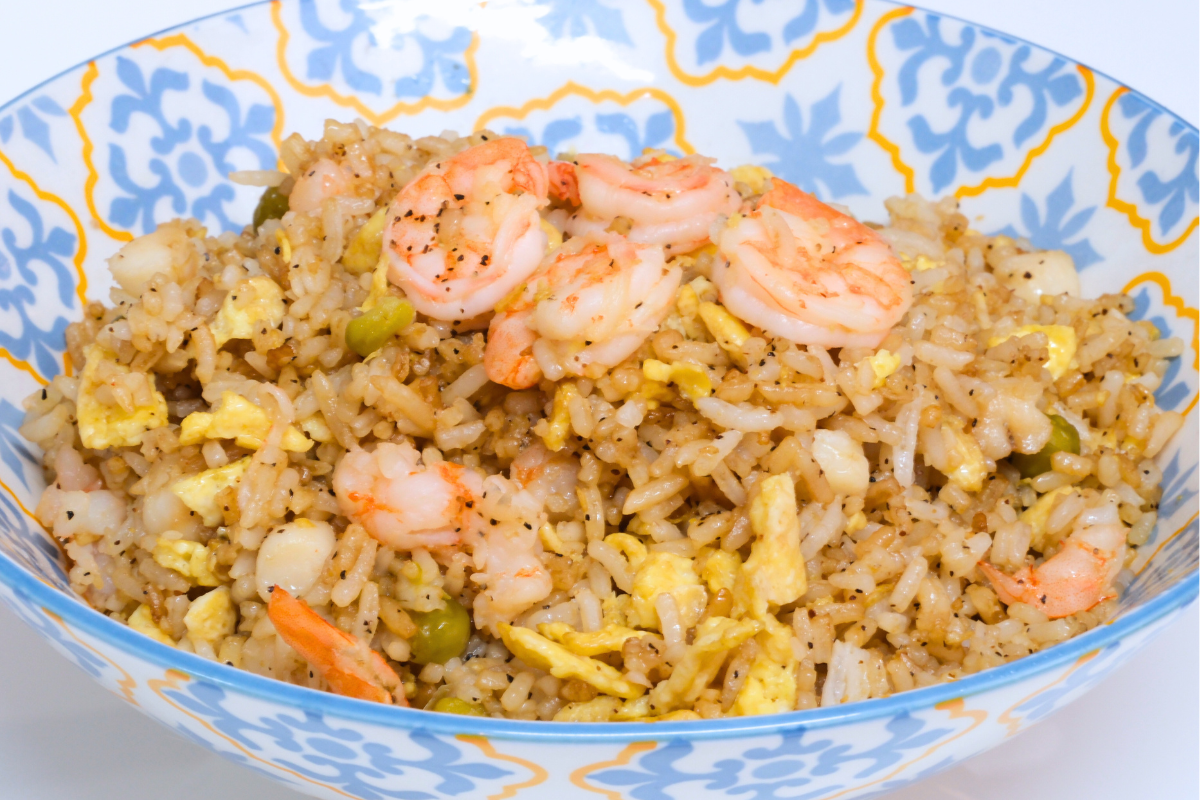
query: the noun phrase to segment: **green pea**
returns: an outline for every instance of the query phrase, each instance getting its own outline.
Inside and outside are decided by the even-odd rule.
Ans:
[[[269,219],[280,219],[289,209],[289,199],[275,187],[269,187],[263,193],[253,215],[253,225],[256,230]]]
[[[487,716],[485,710],[480,706],[455,697],[443,697],[435,703],[433,710],[444,713],[475,716]]]
[[[1052,470],[1052,457],[1055,452],[1065,451],[1076,455],[1080,453],[1080,439],[1077,429],[1063,417],[1056,415],[1048,415],[1052,425],[1052,432],[1045,446],[1037,454],[1025,454],[1013,453],[1010,457],[1010,463],[1019,470],[1022,477],[1032,478]]]
[[[467,645],[471,632],[471,623],[469,613],[454,598],[446,597],[444,609],[425,612],[409,612],[418,629],[410,641],[412,661],[419,664],[443,663],[461,654]]]
[[[380,299],[375,306],[358,317],[350,321],[346,328],[345,337],[347,346],[356,353],[364,358],[382,347],[392,335],[402,330],[412,323],[415,315],[411,302],[388,295]]]

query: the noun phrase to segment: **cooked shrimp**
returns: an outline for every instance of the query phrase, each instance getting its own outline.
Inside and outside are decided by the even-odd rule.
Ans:
[[[324,200],[345,193],[350,185],[350,178],[342,167],[329,159],[323,158],[317,161],[305,172],[296,179],[294,187],[288,197],[288,208],[293,211],[304,213],[310,213],[320,209]]]
[[[585,375],[590,365],[613,367],[631,355],[656,328],[672,306],[682,273],[679,266],[667,266],[661,246],[632,243],[620,235],[600,232],[574,238],[549,254],[518,296],[496,314],[490,325],[484,363],[490,380],[518,390],[535,385],[544,373],[556,380],[564,374]]]
[[[482,509],[490,522],[475,539],[473,555],[476,571],[471,577],[472,581],[481,585],[482,590],[475,600],[474,607],[477,625],[488,627],[500,621],[511,621],[515,616],[549,596],[553,588],[552,578],[541,560],[542,548],[538,530],[545,519],[540,500],[516,483],[497,475],[486,478]]]
[[[546,251],[547,239],[537,210],[547,203],[548,183],[547,170],[518,138],[502,138],[479,144],[430,166],[402,189],[388,210],[391,221],[384,230],[383,248],[390,260],[389,279],[404,290],[415,308],[433,319],[459,322],[489,311],[534,271]]]
[[[317,614],[304,602],[277,585],[270,593],[268,615],[279,636],[303,658],[325,679],[332,691],[345,696],[388,704],[393,703],[393,692],[400,684],[400,678],[379,654],[370,648],[369,641],[359,640],[335,627]],[[395,694],[401,705],[408,705],[402,691]]]
[[[911,278],[884,240],[875,231],[776,177],[771,190],[762,196],[755,211],[745,218],[732,220],[718,236],[719,255],[712,276],[724,304],[738,317],[771,333],[804,344],[832,347],[876,347],[912,304]]]
[[[1123,566],[1127,531],[1120,519],[1115,502],[1081,513],[1070,536],[1064,541],[1060,551],[1036,567],[1025,566],[1010,576],[986,562],[981,562],[980,569],[992,583],[1000,599],[1007,604],[1020,602],[1036,607],[1052,618],[1061,618],[1089,609],[1115,594],[1113,582]]]
[[[574,182],[560,173],[568,171],[560,166],[555,173],[555,183],[562,186],[562,197],[576,196],[581,209],[573,214],[564,211],[551,215],[551,220],[574,236],[607,229],[620,216],[632,223],[626,235],[634,242],[662,245],[670,254],[686,253],[708,242],[710,227],[719,215],[737,212],[741,199],[733,187],[733,179],[725,172],[713,166],[715,160],[693,155],[678,160],[649,155],[628,163],[610,155],[586,154],[575,159]]]
[[[370,535],[388,547],[399,550],[457,546],[466,534],[482,527],[477,504],[483,488],[483,475],[476,470],[449,462],[422,465],[419,453],[410,445],[383,442],[370,452],[358,449],[347,452],[335,469],[333,482],[340,508],[348,516],[363,525]]]

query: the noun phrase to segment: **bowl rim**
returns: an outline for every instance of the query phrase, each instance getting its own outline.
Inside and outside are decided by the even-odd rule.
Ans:
[[[952,700],[963,699],[1018,682],[1104,648],[1187,606],[1200,595],[1200,568],[1194,568],[1166,590],[1123,615],[1074,638],[1023,658],[950,682],[840,706],[757,716],[657,723],[631,722],[574,723],[470,717],[379,704],[306,688],[239,669],[164,645],[91,608],[79,597],[52,586],[0,551],[0,581],[78,628],[156,666],[212,683],[231,693],[391,729],[419,730],[448,735],[479,735],[516,741],[550,741],[578,744],[619,743],[677,738],[689,740],[730,739],[824,729],[921,711]],[[969,20],[896,0],[858,0],[912,9],[937,17],[954,20],[1037,49],[1086,68],[1126,90],[1199,136],[1198,128],[1153,99],[1105,73],[1047,47]],[[273,0],[254,1],[202,16],[142,36],[88,58],[53,75],[0,105],[1,114],[54,82],[93,61],[128,48],[137,42],[254,7],[269,5]]]

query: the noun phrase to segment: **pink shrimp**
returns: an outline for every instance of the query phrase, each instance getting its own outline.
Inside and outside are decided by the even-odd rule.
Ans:
[[[435,319],[462,321],[490,311],[537,267],[548,245],[538,209],[547,204],[548,182],[547,167],[535,160],[528,147],[518,138],[502,138],[488,141],[431,165],[402,189],[389,208],[390,223],[385,227],[383,246],[390,260],[389,279],[404,290],[417,310]]]
[[[670,310],[682,275],[680,267],[666,265],[661,246],[632,243],[619,235],[600,232],[574,238],[550,253],[519,295],[496,314],[490,325],[484,363],[490,380],[517,390],[535,385],[546,371],[553,380],[567,374],[584,375],[590,365],[615,366],[634,352]]]
[[[326,158],[321,158],[296,179],[294,187],[288,197],[289,209],[301,213],[310,213],[318,211],[326,199],[346,193],[350,185],[350,177],[342,166]]]
[[[419,548],[453,547],[462,543],[467,534],[483,527],[477,508],[483,485],[483,475],[476,470],[448,462],[422,465],[417,451],[411,445],[386,443],[377,444],[374,451],[354,450],[346,453],[335,469],[333,482],[340,508],[348,516],[363,525],[371,536],[387,546],[400,550]]]
[[[991,582],[1001,600],[1007,604],[1021,602],[1039,609],[1052,618],[1061,618],[1089,609],[1115,594],[1113,582],[1123,566],[1127,531],[1121,522],[1115,504],[1107,503],[1103,506],[1083,512],[1059,552],[1035,567],[1025,566],[1010,576],[985,561],[980,564],[980,569]]]
[[[280,586],[274,586],[270,592],[268,615],[279,636],[303,658],[326,680],[331,690],[337,694],[369,701],[392,704],[395,696],[403,706],[409,705],[402,692],[392,692],[400,686],[400,678],[380,655],[370,648],[369,642],[357,639],[329,623],[315,612],[302,600],[295,598]]]
[[[887,244],[875,231],[776,177],[771,190],[762,196],[755,211],[745,218],[732,220],[718,236],[719,255],[712,276],[724,304],[740,319],[795,342],[830,347],[876,347],[912,304],[911,278]]]
[[[715,160],[693,155],[678,159],[649,155],[628,163],[610,155],[584,154],[575,159],[573,188],[568,178],[558,178],[564,183],[563,196],[570,197],[574,188],[581,209],[572,214],[561,210],[549,218],[573,236],[607,229],[617,217],[628,218],[632,223],[627,235],[632,242],[662,245],[669,255],[686,253],[708,242],[711,224],[722,214],[732,214],[738,210],[741,201],[728,174],[712,165]]]

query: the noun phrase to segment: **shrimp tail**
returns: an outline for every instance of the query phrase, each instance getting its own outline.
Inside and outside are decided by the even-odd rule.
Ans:
[[[487,376],[491,381],[513,389],[520,390],[535,386],[542,377],[542,371],[532,353],[537,336],[525,323],[525,317],[499,314],[494,319],[489,330],[487,348],[484,355],[484,363]]]
[[[335,693],[349,697],[388,704],[393,703],[393,695],[388,687],[399,687],[400,678],[379,654],[323,619],[305,603],[278,586],[272,588],[267,613],[280,637],[314,668],[324,678]],[[407,705],[407,701],[402,699],[400,704]]]
[[[1035,607],[1052,619],[1062,618],[1090,609],[1115,595],[1107,588],[1104,577],[1115,554],[1068,539],[1060,552],[1037,567],[1024,566],[1012,575],[1007,575],[986,561],[979,564],[980,569],[992,584],[1001,600],[1007,605],[1019,602]]]
[[[578,181],[574,164],[562,161],[552,161],[548,166],[550,184],[548,189],[551,197],[578,207],[581,203]]]

